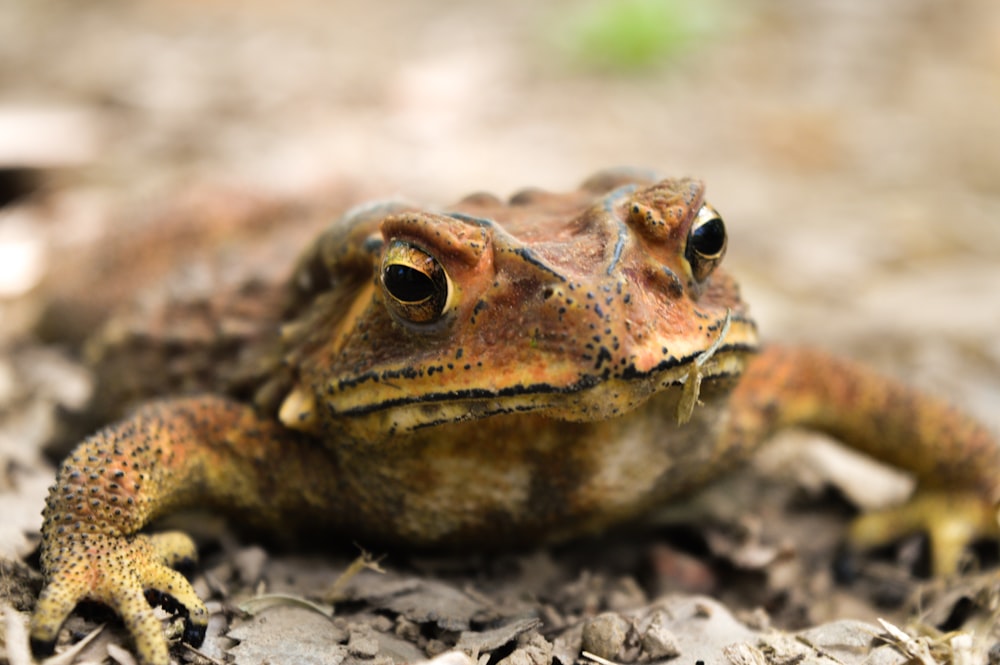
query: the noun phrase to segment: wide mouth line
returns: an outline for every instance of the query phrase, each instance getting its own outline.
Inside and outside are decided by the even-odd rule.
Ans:
[[[478,388],[434,392],[383,400],[373,403],[336,411],[334,415],[352,417],[361,416],[402,407],[416,407],[467,401],[481,401],[541,395],[567,395],[580,394],[613,380],[629,383],[646,379],[675,369],[692,365],[701,352],[680,358],[666,359],[647,371],[639,372],[632,366],[613,374],[609,368],[602,373],[584,375],[574,383],[562,386],[546,383],[538,383],[511,386],[497,390]],[[714,357],[755,351],[757,347],[751,344],[737,343],[722,346],[715,352]],[[514,406],[497,412],[514,411]],[[716,377],[706,376],[705,381]],[[677,385],[681,384],[679,375]]]

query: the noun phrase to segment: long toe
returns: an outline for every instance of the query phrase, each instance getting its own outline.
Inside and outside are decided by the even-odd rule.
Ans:
[[[933,570],[936,575],[943,576],[956,573],[965,559],[967,547],[979,539],[1000,537],[994,505],[981,495],[971,492],[923,491],[917,493],[904,505],[863,515],[852,524],[848,538],[851,549],[866,550],[891,543],[911,533],[924,532],[929,538]]]

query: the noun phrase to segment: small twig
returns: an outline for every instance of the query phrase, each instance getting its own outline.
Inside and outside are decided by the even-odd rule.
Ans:
[[[362,549],[361,552],[352,562],[343,573],[340,574],[323,597],[323,601],[333,604],[343,599],[343,588],[352,578],[365,569],[384,574],[385,572],[379,564],[385,556],[381,556],[377,559],[370,553]]]
[[[699,403],[700,389],[703,377],[702,368],[715,354],[721,347],[730,329],[731,323],[731,310],[727,309],[719,335],[709,347],[695,357],[684,381],[682,392],[677,408],[676,416],[678,424],[683,425],[689,421],[697,404]]]
[[[307,609],[331,619],[335,613],[332,607],[313,602],[301,596],[289,594],[262,594],[249,599],[239,604],[238,609],[252,616],[278,606],[291,606]]]
[[[182,646],[188,651],[209,662],[215,665],[226,665],[223,661],[213,658],[196,648],[186,643],[181,642]]]
[[[616,662],[609,660],[587,651],[581,651],[581,658],[592,661],[601,665],[618,665]]]

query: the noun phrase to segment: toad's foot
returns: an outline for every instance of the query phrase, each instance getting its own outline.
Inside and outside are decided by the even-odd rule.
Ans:
[[[245,406],[220,397],[201,396],[148,404],[127,420],[111,426],[84,441],[62,465],[46,503],[42,533],[41,562],[46,582],[31,622],[31,640],[36,654],[52,652],[61,624],[81,599],[106,603],[123,618],[144,665],[167,665],[167,644],[151,606],[161,605],[185,619],[184,641],[197,645],[205,637],[207,611],[184,576],[171,568],[195,557],[194,544],[183,534],[138,535],[138,531],[159,515],[193,506],[225,506],[262,525],[280,524],[281,515],[304,515],[314,502],[323,506],[335,506],[337,469],[320,446],[301,438]]]
[[[159,605],[185,619],[184,641],[196,646],[204,640],[209,614],[187,580],[171,566],[194,561],[196,548],[188,537],[175,531],[154,536],[140,535],[130,538],[97,534],[78,534],[60,543],[53,543],[55,551],[47,571],[47,583],[40,597],[31,621],[31,644],[36,657],[53,653],[60,627],[80,600],[93,600],[109,605],[121,616],[134,641],[141,662],[153,665],[165,665],[169,662],[167,644],[160,622],[154,614],[152,605]]]
[[[848,536],[849,546],[855,550],[864,550],[888,544],[913,533],[924,532],[928,535],[933,572],[937,575],[951,574],[960,569],[966,547],[978,540],[989,538],[1000,539],[1000,528],[995,507],[980,494],[973,492],[921,490],[906,504],[861,516],[853,523]]]

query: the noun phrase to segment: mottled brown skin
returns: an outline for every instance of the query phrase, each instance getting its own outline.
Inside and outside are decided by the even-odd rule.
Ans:
[[[353,212],[327,230],[301,257],[273,321],[262,313],[255,330],[280,329],[274,336],[256,335],[237,371],[252,389],[243,400],[217,393],[155,401],[84,441],[63,464],[44,511],[42,562],[47,581],[31,623],[35,651],[50,651],[65,618],[83,598],[108,603],[125,619],[142,663],[167,664],[167,644],[149,603],[161,602],[187,618],[185,640],[198,643],[207,623],[207,610],[172,565],[194,556],[194,546],[183,534],[139,535],[138,530],[158,516],[195,505],[214,505],[265,526],[334,527],[354,538],[423,546],[469,544],[494,547],[571,537],[620,521],[695,488],[744,459],[777,428],[810,426],[917,475],[920,491],[909,506],[861,519],[851,532],[858,545],[871,545],[904,530],[929,530],[938,571],[953,570],[967,541],[997,531],[994,505],[1000,494],[1000,447],[985,429],[952,408],[860,367],[814,351],[773,347],[758,351],[756,329],[733,281],[716,267],[726,247],[714,211],[703,204],[701,183],[688,180],[653,181],[606,172],[566,195],[524,191],[506,204],[489,195],[472,195],[444,213],[390,204]]]

